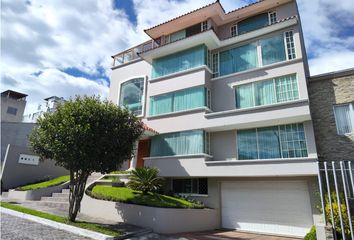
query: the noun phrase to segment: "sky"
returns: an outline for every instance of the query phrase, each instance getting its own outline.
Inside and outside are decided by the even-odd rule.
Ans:
[[[43,102],[44,98],[55,95],[67,99],[75,95],[100,95],[102,99],[108,98],[112,61],[111,56],[123,50],[149,39],[143,30],[210,3],[215,0],[89,0],[85,1],[73,0],[1,0],[1,80],[0,91],[9,89],[28,94],[27,101],[26,113],[30,113],[36,110],[38,104]],[[309,59],[310,74],[312,75],[354,67],[354,0],[298,0],[299,9],[303,27],[306,49]],[[252,2],[251,0],[219,0],[227,12]]]

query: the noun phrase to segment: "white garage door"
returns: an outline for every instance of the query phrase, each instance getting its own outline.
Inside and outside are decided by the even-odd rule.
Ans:
[[[308,189],[307,185],[305,181],[240,181],[236,182],[222,182],[221,188],[222,200],[222,224],[223,228],[227,228],[264,233],[299,236],[304,236],[309,230],[313,224],[311,208]]]

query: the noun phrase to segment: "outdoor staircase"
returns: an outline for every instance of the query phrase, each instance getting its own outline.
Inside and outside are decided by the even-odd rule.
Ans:
[[[61,193],[53,193],[51,197],[42,197],[41,200],[36,203],[39,205],[44,206],[52,208],[56,208],[58,210],[67,211],[69,208],[69,189],[63,189]]]
[[[37,205],[55,209],[61,211],[65,211],[67,212],[69,208],[69,189],[63,189],[62,192],[58,193],[53,193],[51,197],[41,197],[41,200],[36,203],[39,204]],[[93,174],[89,176],[87,181],[86,186],[90,183],[96,180],[102,176],[102,174],[98,173],[93,173]]]

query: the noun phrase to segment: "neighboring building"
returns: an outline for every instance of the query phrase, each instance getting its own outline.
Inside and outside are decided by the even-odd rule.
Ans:
[[[44,98],[45,102],[44,104],[39,104],[36,112],[28,114],[23,116],[23,121],[26,122],[36,122],[37,119],[45,113],[48,112],[54,112],[59,104],[63,103],[65,101],[64,98],[55,96],[51,96],[53,97]]]
[[[311,112],[314,125],[315,135],[319,158],[320,160],[333,161],[354,160],[354,68],[341,71],[328,73],[327,73],[311,77],[309,81],[309,89]]]
[[[192,196],[219,211],[219,227],[283,235],[304,236],[321,217],[316,208],[317,174],[317,156],[307,88],[308,68],[301,26],[296,2],[292,0],[264,0],[226,13],[218,1],[146,30],[151,40],[113,56],[113,64],[109,100],[128,108],[142,119],[144,123],[159,133],[139,142],[135,157],[130,163],[130,167],[153,166],[160,169],[160,175],[167,179],[166,190]]]
[[[61,167],[55,165],[55,162],[51,160],[39,161],[39,157],[32,153],[29,147],[28,136],[36,125],[35,123],[26,123],[22,122],[23,115],[26,104],[26,94],[19,93],[11,90],[7,90],[1,94],[1,106],[2,110],[1,123],[1,183],[2,190],[5,190],[41,180],[68,174],[67,170]],[[48,105],[48,111],[56,107],[55,103],[51,103],[52,99],[57,101],[59,99],[51,97],[47,99]]]
[[[29,147],[28,136],[36,125],[35,123],[11,122],[1,122],[1,175],[2,189],[5,190],[11,189],[16,187],[41,180],[69,174],[67,170],[62,167],[56,166],[54,160],[49,160],[39,161],[39,157],[32,153]]]
[[[1,93],[1,122],[21,122],[26,104],[26,99],[27,95],[25,94],[10,90],[8,90]]]

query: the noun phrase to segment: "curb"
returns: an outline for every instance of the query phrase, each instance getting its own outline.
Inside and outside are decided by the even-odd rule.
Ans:
[[[115,238],[115,237],[92,231],[61,223],[49,220],[35,216],[27,214],[13,210],[1,207],[0,208],[0,212],[3,213],[7,214],[32,221],[58,229],[73,233],[79,235],[91,238],[97,240],[113,240],[118,238]]]

